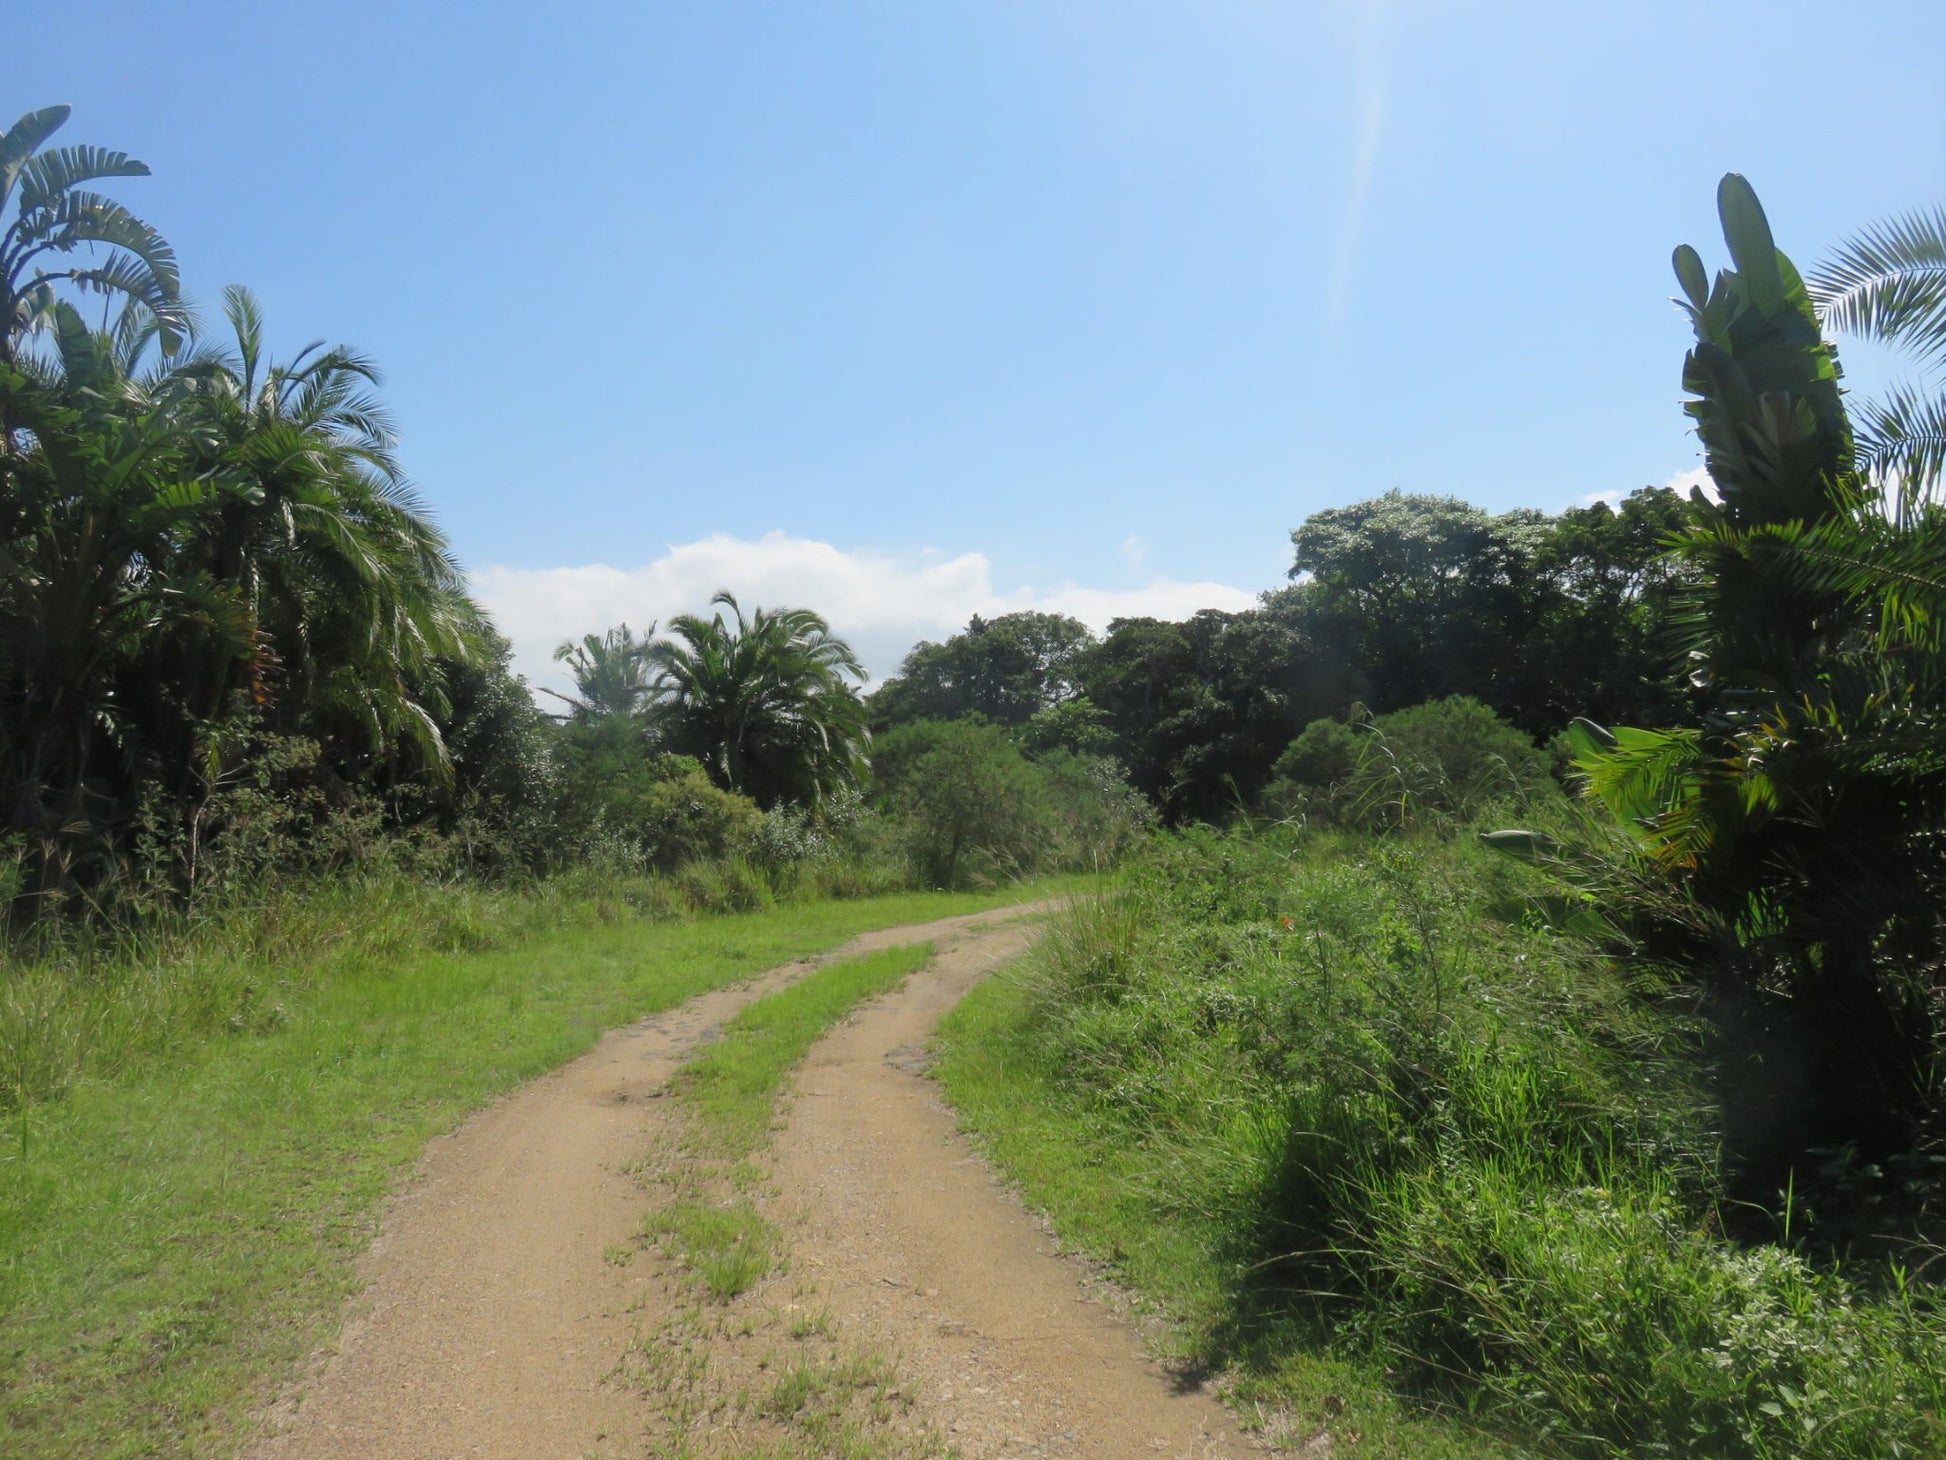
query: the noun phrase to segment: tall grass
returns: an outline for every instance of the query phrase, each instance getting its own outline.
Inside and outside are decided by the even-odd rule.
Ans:
[[[1217,1293],[1206,1297],[1199,1345],[1205,1359],[1268,1371],[1299,1346],[1368,1355],[1420,1402],[1553,1453],[1598,1456],[1653,1453],[1732,1457],[1939,1455],[1946,1452],[1946,1319],[1937,1290],[1882,1262],[1839,1273],[1779,1247],[1740,1247],[1723,1240],[1713,1118],[1697,1074],[1694,1033],[1640,970],[1628,972],[1552,925],[1558,911],[1517,865],[1465,845],[1428,840],[1286,839],[1198,834],[1165,843],[1122,891],[1071,909],[1051,929],[1001,1036],[1087,1128],[1155,1222],[1193,1233]]]
[[[494,883],[465,878],[430,879],[384,861],[358,872],[257,884],[191,910],[163,902],[111,920],[44,920],[0,947],[0,1115],[59,1099],[81,1079],[108,1079],[146,1059],[169,1056],[214,1037],[265,1032],[280,1026],[320,979],[351,963],[496,949],[550,931],[623,921],[676,922],[699,916],[762,911],[827,899],[884,896],[907,890],[901,869],[834,858],[766,868],[732,857],[650,876],[591,864],[530,883]]]

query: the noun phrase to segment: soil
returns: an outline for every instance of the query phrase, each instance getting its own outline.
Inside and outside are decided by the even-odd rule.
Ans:
[[[252,1460],[424,1460],[461,1455],[541,1460],[669,1454],[670,1430],[638,1378],[644,1336],[694,1311],[674,1275],[634,1261],[665,1161],[678,1160],[680,1118],[662,1094],[679,1064],[740,1008],[828,960],[795,963],[610,1033],[587,1055],[515,1092],[432,1145],[384,1220],[338,1340],[267,1413]],[[984,974],[1023,951],[1031,939],[1030,907],[881,931],[854,940],[828,958],[930,939],[939,951],[930,964],[819,1043],[802,1067],[759,1202],[788,1240],[790,1277],[751,1297],[773,1319],[815,1300],[821,1324],[887,1358],[898,1377],[890,1392],[912,1417],[900,1425],[971,1460],[1150,1456],[1202,1460],[1256,1453],[1223,1406],[1197,1383],[1146,1358],[1140,1336],[1079,1264],[1056,1255],[1053,1242],[966,1145],[922,1069],[924,1046],[939,1018]],[[724,1348],[722,1372],[768,1368],[774,1346],[759,1322],[716,1317],[700,1346]],[[685,1453],[718,1453],[707,1433],[684,1439]]]

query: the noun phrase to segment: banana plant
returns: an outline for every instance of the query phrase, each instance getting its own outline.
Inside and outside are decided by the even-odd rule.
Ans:
[[[45,144],[68,120],[71,108],[59,104],[26,113],[0,136],[0,217],[11,204],[15,215],[0,234],[0,363],[13,361],[23,340],[52,323],[61,284],[75,291],[119,298],[157,327],[165,354],[181,346],[188,325],[174,252],[159,233],[121,204],[85,186],[93,182],[149,175],[149,167],[121,152],[87,145],[47,148]],[[67,261],[83,246],[107,250],[107,257],[84,264]]]
[[[1777,246],[1753,190],[1731,174],[1717,198],[1732,265],[1709,278],[1695,249],[1678,248],[1673,264],[1696,340],[1683,365],[1686,408],[1703,443],[1714,496],[1696,493],[1669,549],[1690,567],[1676,624],[1693,694],[1689,723],[1657,728],[1574,727],[1569,737],[1584,786],[1633,846],[1633,856],[1697,915],[1664,921],[1663,950],[1688,964],[1717,1007],[1778,1039],[1771,1064],[1800,1071],[1794,1131],[1772,1141],[1871,1145],[1879,1155],[1904,1148],[1946,1117],[1936,1095],[1946,1078],[1946,723],[1946,514],[1923,500],[1896,510],[1861,459],[1840,386],[1840,366],[1803,279]],[[1489,839],[1508,851],[1569,862],[1573,854],[1521,832]]]

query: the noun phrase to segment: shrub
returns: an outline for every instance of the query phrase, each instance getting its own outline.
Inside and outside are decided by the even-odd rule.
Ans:
[[[1026,1023],[1040,1065],[1123,1162],[1138,1148],[1147,1174],[1133,1178],[1161,1222],[1201,1235],[1233,1284],[1208,1342],[1230,1358],[1282,1324],[1374,1356],[1424,1397],[1569,1454],[1664,1453],[1743,1458],[1940,1454],[1946,1399],[1946,1320],[1935,1295],[1881,1262],[1848,1277],[1776,1247],[1741,1247],[1722,1237],[1714,1113],[1702,1093],[1695,1024],[1654,996],[1660,987],[1552,929],[1546,888],[1527,868],[1467,843],[1310,835],[1302,842],[1204,831],[1159,841],[1117,892],[1064,913],[1041,946]]]
[[[1418,824],[1467,824],[1498,804],[1519,804],[1552,791],[1549,756],[1478,700],[1457,695],[1352,724],[1329,720],[1313,721],[1279,758],[1264,802],[1279,815],[1299,814],[1317,822],[1372,830]]]
[[[639,841],[645,864],[662,871],[688,863],[729,857],[746,849],[756,838],[763,823],[763,814],[749,798],[721,789],[691,762],[677,774],[654,782],[641,793],[630,830]]]
[[[875,766],[880,804],[904,821],[908,851],[916,870],[927,885],[948,889],[1008,874],[1037,864],[1049,828],[1040,794],[1041,779],[1003,728],[975,719],[955,721],[921,721],[894,728],[876,742]]]

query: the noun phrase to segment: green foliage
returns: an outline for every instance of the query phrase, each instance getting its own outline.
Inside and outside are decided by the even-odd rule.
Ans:
[[[1296,815],[1325,824],[1369,829],[1467,824],[1496,806],[1521,807],[1555,796],[1546,756],[1523,734],[1476,700],[1458,696],[1347,724],[1334,720],[1313,721],[1279,758],[1265,802],[1278,815]]]
[[[719,788],[696,767],[677,775],[666,775],[650,783],[641,800],[641,818],[634,828],[641,837],[647,864],[658,869],[671,869],[690,862],[718,860],[746,850],[761,825],[761,814],[750,800]]]
[[[647,641],[638,641],[626,623],[600,634],[586,634],[579,643],[569,642],[557,646],[554,660],[567,663],[576,685],[576,695],[570,696],[544,688],[540,691],[568,705],[573,719],[638,715],[652,695]]]
[[[1116,757],[1167,821],[1219,820],[1256,798],[1278,753],[1309,721],[1342,710],[1356,696],[1349,667],[1315,651],[1302,601],[1272,595],[1262,609],[1234,614],[1206,610],[1179,624],[1147,619],[1116,620],[1104,641],[1084,657],[1080,673],[1086,695],[1112,734]]]
[[[9,824],[31,838],[40,863],[39,891],[64,894],[96,884],[113,869],[137,808],[167,806],[193,848],[209,800],[248,769],[243,761],[257,737],[302,738],[318,746],[316,783],[330,793],[448,797],[454,767],[441,729],[452,717],[445,676],[488,642],[437,531],[396,473],[385,415],[364,391],[375,372],[351,351],[308,349],[287,365],[267,364],[254,300],[235,289],[225,299],[234,348],[202,350],[144,371],[140,361],[152,338],[91,335],[67,303],[52,305],[53,358],[0,363],[0,414],[8,433],[0,474],[0,694],[0,778]],[[173,871],[189,891],[193,865]]]
[[[1077,692],[1077,669],[1083,653],[1096,641],[1085,626],[1069,616],[1025,610],[987,621],[976,615],[965,630],[940,644],[921,642],[905,658],[898,674],[876,690],[871,702],[874,721],[882,726],[922,719],[954,719],[976,714],[999,724],[1016,725],[1070,701]]]
[[[1732,174],[1718,191],[1724,231],[1735,266],[1708,284],[1694,250],[1678,250],[1676,263],[1697,337],[1683,375],[1721,503],[1696,499],[1674,547],[1688,567],[1676,616],[1698,693],[1688,724],[1582,735],[1576,762],[1590,789],[1634,838],[1639,856],[1687,905],[1654,894],[1638,908],[1636,935],[1690,967],[1721,1029],[1729,1139],[1748,1200],[1775,1206],[1781,1192],[1821,1166],[1881,1172],[1880,1197],[1908,1193],[1906,1221],[1926,1221],[1928,1147],[1945,1125],[1946,1030],[1940,997],[1946,935],[1938,910],[1946,893],[1946,658],[1938,627],[1945,599],[1946,520],[1920,496],[1893,501],[1858,468],[1834,350],[1820,335],[1811,296],[1774,241],[1749,185]],[[1838,1231],[1858,1191],[1812,1191]]]
[[[1809,281],[1809,291],[1825,325],[1834,331],[1885,341],[1910,352],[1924,366],[1937,368],[1946,357],[1946,210],[1936,207],[1882,221],[1849,240]],[[1849,407],[1859,421],[1858,464],[1884,483],[1899,521],[1926,504],[1939,505],[1938,485],[1946,465],[1946,402],[1936,390],[1908,382],[1895,385],[1885,397]]]
[[[557,856],[562,863],[601,853],[602,848],[638,867],[672,870],[688,861],[727,857],[747,850],[763,819],[753,801],[717,786],[691,757],[653,753],[641,721],[613,715],[572,721],[558,730],[554,749],[560,767]]]
[[[833,635],[824,619],[807,609],[755,610],[747,617],[732,594],[715,594],[711,604],[731,609],[733,624],[719,612],[708,619],[683,614],[669,621],[674,637],[657,640],[644,652],[654,670],[649,717],[659,742],[667,749],[695,757],[722,788],[751,796],[760,806],[809,801],[857,787],[866,769],[866,710],[849,682],[865,675],[847,643]]]
[[[1669,648],[1662,638],[1677,572],[1668,561],[1666,538],[1682,524],[1680,500],[1667,489],[1643,489],[1613,509],[1602,503],[1551,517],[1529,509],[1491,516],[1457,499],[1393,494],[1315,514],[1293,533],[1295,593],[1318,649],[1356,669],[1355,697],[1382,713],[1458,693],[1478,698],[1536,737],[1556,732],[1576,713],[1642,713],[1671,705]]]
[[[57,284],[82,295],[96,294],[125,301],[124,329],[154,328],[171,354],[180,346],[187,322],[173,250],[157,232],[117,202],[85,186],[98,181],[149,175],[148,166],[119,152],[86,145],[48,148],[46,143],[67,121],[71,108],[59,104],[27,113],[0,135],[0,216],[11,203],[14,217],[0,236],[0,364],[12,364],[26,338],[50,326],[60,297]],[[84,248],[88,262],[49,270],[53,255],[69,256]]]
[[[1241,1367],[1240,1388],[1271,1403],[1300,1355],[1324,1347],[1362,1372],[1348,1425],[1391,1427],[1372,1388],[1381,1366],[1417,1401],[1551,1453],[1806,1457],[1936,1453],[1946,1392],[1946,1318],[1932,1291],[1881,1258],[1845,1277],[1782,1250],[1743,1250],[1724,1240],[1711,1114],[1693,1073],[1697,1031],[1640,968],[1619,967],[1560,931],[1544,879],[1508,859],[1423,838],[1279,840],[1198,833],[1165,841],[1114,891],[1056,920],[1002,1032],[1007,1061],[1058,1108],[1072,1163],[1116,1171],[1115,1207],[1100,1218],[1070,1211],[1068,1222],[1112,1221],[1131,1276],[1176,1297],[1198,1360]],[[968,1053],[955,1047],[943,1067],[950,1089]]]
[[[1017,736],[1022,747],[1029,755],[1058,751],[1066,751],[1082,755],[1109,757],[1115,753],[1116,738],[1105,713],[1091,701],[1084,697],[1064,701],[1039,710],[1020,726]]]
[[[875,800],[892,821],[922,885],[948,888],[1002,880],[1036,870],[1100,868],[1113,864],[1146,830],[1152,814],[1110,760],[1058,750],[1031,761],[1004,728],[971,718],[959,721],[921,721],[895,727],[876,742]]]
[[[948,888],[1006,876],[1030,866],[1045,824],[1035,771],[1002,727],[971,721],[922,721],[902,726],[880,737],[877,747],[877,793],[881,803],[894,810],[909,828],[911,855],[927,885]]]

